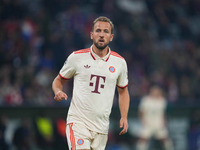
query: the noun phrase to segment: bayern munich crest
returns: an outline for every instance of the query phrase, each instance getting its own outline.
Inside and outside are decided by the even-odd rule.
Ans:
[[[82,139],[78,139],[77,143],[78,145],[82,145],[84,142],[84,140]]]
[[[114,73],[115,72],[115,68],[112,66],[110,66],[109,69],[110,72]]]

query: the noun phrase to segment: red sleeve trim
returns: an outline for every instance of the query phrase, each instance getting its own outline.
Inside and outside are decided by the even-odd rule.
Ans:
[[[67,80],[69,80],[71,78],[67,78],[63,77],[59,72],[59,76],[64,79]]]
[[[124,88],[128,86],[128,84],[124,86],[118,86],[117,84],[117,87],[122,88]]]

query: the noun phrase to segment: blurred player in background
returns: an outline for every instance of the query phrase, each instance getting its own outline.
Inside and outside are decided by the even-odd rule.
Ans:
[[[67,100],[67,94],[63,90],[63,86],[67,80],[73,77],[74,81],[73,94],[67,117],[67,124],[66,131],[69,149],[72,150],[78,149],[91,150],[89,149],[98,150],[104,150],[107,142],[107,137],[109,125],[109,118],[111,111],[116,85],[119,96],[119,106],[121,115],[120,124],[120,128],[123,128],[119,135],[125,134],[128,129],[128,123],[127,118],[129,106],[129,94],[127,86],[128,85],[127,68],[125,59],[115,52],[111,51],[108,45],[113,39],[113,33],[114,27],[112,22],[106,17],[98,17],[93,23],[92,30],[90,34],[91,40],[93,40],[92,47],[73,52],[67,59],[58,76],[54,80],[52,84],[52,88],[54,92],[56,101]]]
[[[168,135],[168,130],[166,126],[165,111],[167,103],[162,90],[159,86],[155,85],[150,88],[149,94],[143,97],[139,106],[139,117],[142,124],[142,128],[139,137],[140,135],[137,145],[137,150],[147,150],[149,146],[148,145],[149,140],[153,137],[154,138],[159,140],[162,141],[163,144],[162,144],[165,149],[166,150],[173,150],[173,146],[171,141]]]

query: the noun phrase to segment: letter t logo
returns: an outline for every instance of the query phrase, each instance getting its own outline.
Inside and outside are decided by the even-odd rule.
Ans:
[[[92,80],[94,77],[96,80],[96,82],[95,83],[91,82],[90,82],[89,86],[93,86],[94,84],[94,88],[95,87],[93,91],[90,91],[94,93],[100,94],[100,92],[98,90],[100,85],[100,88],[104,88],[104,84],[98,84],[100,83],[100,79],[103,79],[103,83],[105,83],[105,81],[106,77],[102,76],[96,75],[91,74],[90,80]]]

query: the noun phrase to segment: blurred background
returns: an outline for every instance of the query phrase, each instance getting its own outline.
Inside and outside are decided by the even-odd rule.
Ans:
[[[95,18],[102,15],[110,18],[115,25],[114,40],[110,45],[111,49],[117,52],[126,59],[129,71],[129,89],[131,101],[129,116],[129,132],[125,135],[119,137],[119,114],[117,96],[115,98],[112,113],[110,118],[111,120],[108,144],[106,150],[134,150],[137,139],[136,132],[139,126],[138,115],[138,105],[142,96],[146,94],[151,84],[156,83],[164,88],[166,97],[168,102],[167,115],[169,132],[176,150],[200,150],[200,28],[200,0],[194,0],[82,0],[0,0],[0,116],[0,150],[60,150],[67,149],[67,145],[65,135],[65,120],[70,102],[72,89],[72,80],[66,85],[65,90],[69,96],[69,100],[58,103],[53,100],[53,93],[51,89],[51,84],[53,80],[57,75],[68,55],[75,50],[91,47],[92,42],[89,36],[92,22]],[[152,150],[162,150],[160,145],[157,141],[151,140]]]

